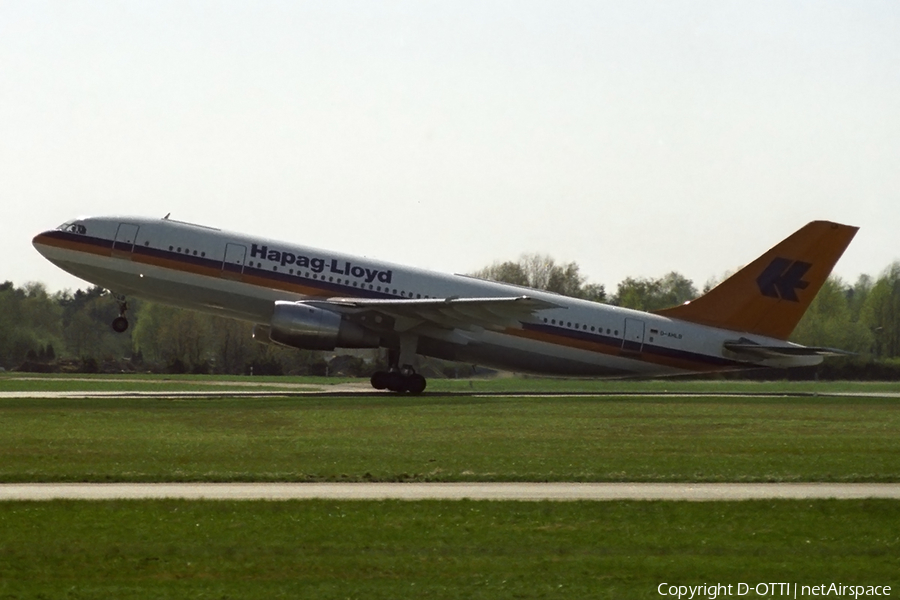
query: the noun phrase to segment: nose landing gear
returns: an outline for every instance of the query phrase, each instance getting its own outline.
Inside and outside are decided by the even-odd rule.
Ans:
[[[112,327],[115,332],[122,333],[128,329],[129,323],[125,316],[128,306],[124,295],[116,294],[114,296],[117,302],[119,310],[119,316],[112,321]]]

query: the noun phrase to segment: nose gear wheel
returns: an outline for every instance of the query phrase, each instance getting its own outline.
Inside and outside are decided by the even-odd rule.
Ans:
[[[112,321],[112,328],[117,333],[123,333],[128,329],[129,323],[125,315],[128,308],[127,302],[125,296],[118,294],[113,294],[117,302],[119,310],[119,316]]]

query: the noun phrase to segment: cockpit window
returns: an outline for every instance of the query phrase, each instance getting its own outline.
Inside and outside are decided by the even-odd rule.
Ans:
[[[67,222],[58,227],[59,230],[65,231],[78,234],[86,234],[86,227],[80,223],[74,222]]]

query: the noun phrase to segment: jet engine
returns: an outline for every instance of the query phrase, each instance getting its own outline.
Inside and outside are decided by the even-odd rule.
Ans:
[[[377,348],[380,340],[378,335],[348,320],[338,313],[303,302],[276,301],[272,318],[269,326],[258,326],[254,330],[254,336],[264,342],[269,341],[282,345],[309,350],[333,350],[337,347],[348,348]]]

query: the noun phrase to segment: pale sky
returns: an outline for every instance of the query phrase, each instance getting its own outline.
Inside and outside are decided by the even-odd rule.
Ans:
[[[448,272],[466,272],[531,251],[578,263],[591,282],[603,283],[611,293],[625,276],[657,277],[676,269],[698,285],[748,262],[810,220],[830,219],[862,227],[835,272],[851,282],[861,273],[877,274],[900,255],[900,2],[853,1],[563,2],[496,1],[322,2],[0,1],[0,250],[0,281],[44,281],[51,290],[87,286],[44,260],[30,245],[32,236],[78,215],[124,214],[173,218]]]

